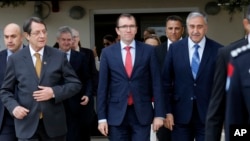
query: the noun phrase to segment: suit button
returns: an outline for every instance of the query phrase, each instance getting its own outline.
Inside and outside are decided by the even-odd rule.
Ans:
[[[194,82],[193,86],[197,86],[196,82],[195,84]]]
[[[189,99],[193,101],[193,97],[192,97]]]

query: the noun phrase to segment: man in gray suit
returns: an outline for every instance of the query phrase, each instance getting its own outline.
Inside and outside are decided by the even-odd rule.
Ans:
[[[3,103],[15,119],[15,125],[16,135],[19,141],[65,141],[65,136],[67,131],[65,114],[62,101],[72,96],[80,91],[81,87],[81,83],[78,79],[72,68],[67,60],[66,54],[58,50],[48,46],[46,46],[47,38],[47,31],[45,23],[40,19],[36,17],[31,17],[23,24],[23,29],[25,36],[29,43],[28,47],[25,48],[9,57],[4,80],[0,93],[0,97]],[[41,60],[40,73],[35,67],[38,60]],[[40,57],[35,57],[35,54],[39,54]],[[16,98],[14,97],[14,91],[16,91]]]

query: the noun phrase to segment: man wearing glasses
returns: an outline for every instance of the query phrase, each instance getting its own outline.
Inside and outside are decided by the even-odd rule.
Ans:
[[[97,98],[97,107],[99,124],[98,128],[103,135],[108,136],[110,141],[150,141],[150,134],[151,124],[153,121],[153,128],[156,132],[163,124],[163,117],[165,117],[165,112],[163,108],[163,101],[160,80],[160,72],[154,51],[154,47],[145,44],[134,40],[135,35],[137,32],[137,25],[134,16],[127,14],[123,14],[118,17],[116,31],[119,36],[120,34],[120,42],[103,49],[101,57],[98,89]],[[152,97],[154,97],[155,107],[152,107]]]
[[[45,23],[40,19],[36,17],[31,17],[23,24],[23,29],[25,36],[29,43],[29,45],[18,52],[12,55],[8,59],[4,81],[0,93],[0,97],[3,103],[15,119],[15,125],[16,135],[19,141],[65,141],[67,129],[66,124],[66,119],[62,101],[74,95],[80,91],[81,87],[81,83],[78,79],[74,71],[68,61],[65,53],[46,45],[47,39],[47,31]],[[14,90],[16,95],[14,98]]]

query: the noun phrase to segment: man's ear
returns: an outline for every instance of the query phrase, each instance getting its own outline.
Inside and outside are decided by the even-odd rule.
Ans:
[[[26,32],[24,32],[23,35],[26,39],[27,40],[29,40],[30,35]]]
[[[248,35],[249,32],[250,34],[250,24],[248,19],[244,18],[243,20],[243,24],[244,28]]]

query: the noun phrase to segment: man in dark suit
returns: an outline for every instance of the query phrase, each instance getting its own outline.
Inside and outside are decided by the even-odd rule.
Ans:
[[[29,43],[28,47],[23,48],[22,50],[10,56],[8,60],[4,81],[0,93],[0,97],[3,103],[11,114],[15,117],[15,131],[19,141],[65,141],[67,129],[66,122],[66,118],[64,110],[63,101],[79,92],[81,88],[81,82],[80,82],[71,66],[67,60],[65,53],[46,45],[47,37],[47,31],[45,23],[40,19],[36,17],[31,17],[24,22],[23,29],[25,36]],[[14,91],[16,95],[16,99],[14,96]]]
[[[79,31],[73,28],[72,30],[73,38],[73,42],[72,49],[76,51],[84,53],[86,57],[86,62],[88,67],[87,67],[90,72],[90,73],[92,80],[92,95],[93,96],[89,97],[89,101],[87,105],[85,105],[85,112],[83,112],[88,114],[86,115],[85,115],[83,120],[85,124],[85,134],[88,139],[85,138],[86,141],[90,140],[90,136],[93,135],[100,135],[100,133],[97,128],[98,124],[97,113],[96,115],[95,106],[95,100],[94,100],[97,93],[98,81],[99,73],[96,68],[94,53],[91,49],[83,47],[82,46],[80,42],[80,36]]]
[[[20,26],[14,23],[11,23],[6,25],[3,32],[4,36],[4,42],[7,49],[4,50],[0,52],[0,86],[2,85],[4,77],[6,66],[7,61],[9,56],[23,48],[23,37],[22,32]],[[7,141],[17,141],[16,135],[15,133],[14,120],[13,118],[4,106],[0,100],[0,140]]]
[[[92,90],[94,96],[96,96],[98,83],[98,74],[99,74],[96,68],[95,61],[95,59],[94,54],[92,50],[88,48],[82,47],[80,41],[80,37],[79,33],[76,29],[72,29],[73,38],[73,42],[72,49],[76,51],[78,51],[84,53],[87,59],[86,61],[88,65],[89,70],[90,70],[93,82],[92,84],[93,88],[93,92]]]
[[[218,49],[223,46],[205,36],[207,31],[207,21],[206,17],[202,13],[196,12],[191,12],[188,16],[186,21],[187,25],[188,34],[189,36],[177,42],[171,44],[165,61],[162,75],[165,94],[170,97],[169,100],[171,100],[169,107],[167,116],[166,121],[167,126],[172,132],[172,141],[193,141],[194,139],[197,141],[204,141],[205,127],[205,119],[212,87],[215,67],[215,62]]]
[[[231,51],[241,47],[248,44],[250,37],[249,39],[250,26],[248,17],[250,14],[250,9],[246,10],[246,16],[243,20],[243,26],[247,33],[246,37],[234,42],[231,44],[225,47],[220,49],[218,53],[218,56],[216,64],[216,69],[214,77],[214,81],[212,93],[208,109],[208,111],[206,119],[206,128],[205,141],[220,141],[221,137],[221,134],[225,118],[226,103],[226,99],[227,93],[225,89],[226,88],[227,72],[227,67],[231,57],[230,52],[231,54]]]
[[[57,34],[57,42],[59,46],[59,50],[60,50],[66,53],[69,61],[71,65],[81,82],[82,82],[83,86],[80,92],[68,99],[64,102],[66,113],[68,130],[67,137],[67,141],[90,141],[90,127],[88,123],[90,123],[93,116],[94,109],[91,110],[89,106],[94,106],[92,105],[88,105],[90,100],[93,100],[92,93],[92,84],[91,79],[92,79],[90,74],[87,62],[87,57],[84,53],[78,52],[72,49],[71,50],[73,40],[73,36],[71,27],[67,26],[63,26],[58,29]]]
[[[156,52],[156,54],[160,67],[162,68],[164,61],[166,55],[170,44],[177,41],[181,40],[184,32],[184,27],[182,18],[176,15],[170,15],[172,16],[168,16],[166,20],[166,33],[167,41],[155,48]],[[158,141],[170,141],[171,139],[171,132],[167,128],[163,126],[158,130],[156,134],[158,139]]]
[[[100,68],[99,81],[97,97],[97,110],[99,122],[98,128],[102,134],[109,137],[110,141],[150,141],[150,131],[152,120],[153,122],[153,128],[156,132],[163,124],[163,117],[165,117],[165,113],[162,96],[160,77],[160,72],[153,47],[134,40],[135,35],[137,32],[137,25],[134,16],[127,14],[122,14],[118,17],[116,31],[121,38],[120,42],[112,45],[107,48],[103,49],[101,57]],[[154,97],[154,109],[152,106],[152,97]]]
[[[165,58],[166,55],[169,48],[169,45],[174,42],[178,41],[182,39],[182,36],[184,32],[184,26],[183,19],[180,17],[176,15],[170,15],[172,16],[168,16],[166,20],[166,27],[165,31],[166,33],[167,41],[163,43],[156,48],[156,53],[158,61],[161,67],[162,68]]]

